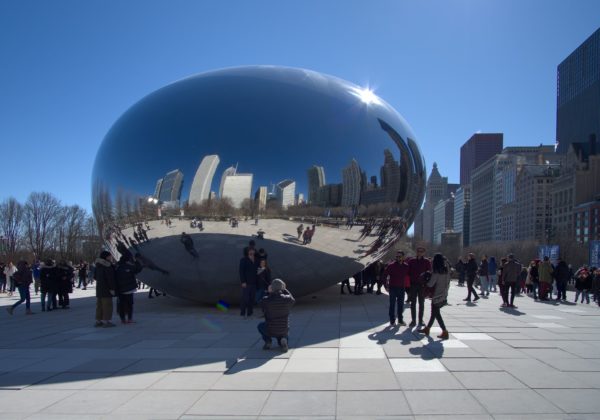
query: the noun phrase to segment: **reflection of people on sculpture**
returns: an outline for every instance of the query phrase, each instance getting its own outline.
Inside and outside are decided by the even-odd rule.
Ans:
[[[132,257],[132,255],[125,243],[118,239],[116,239],[116,250],[123,256]]]
[[[144,268],[147,268],[154,271],[157,271],[165,275],[169,275],[169,272],[156,265],[153,261],[148,258],[139,253],[139,252],[135,254],[136,261],[137,259],[142,264]]]
[[[268,288],[271,283],[271,271],[268,266],[266,258],[262,259],[258,256],[257,281],[257,291],[256,295],[255,302],[256,303],[260,302],[264,296]],[[263,252],[265,251],[261,249]]]
[[[301,235],[302,237],[304,227],[303,224],[300,224],[297,228],[297,239],[300,240]]]
[[[257,284],[257,268],[255,258],[255,249],[246,246],[243,251],[243,255],[239,265],[239,271],[242,291],[242,295],[240,307],[241,311],[241,316],[245,318],[252,315],[256,292]]]
[[[258,324],[258,329],[265,343],[263,347],[264,350],[270,350],[273,336],[277,339],[282,352],[288,352],[289,317],[290,311],[295,302],[295,300],[291,293],[287,290],[284,282],[279,279],[274,279],[268,289],[269,295],[261,300],[261,306],[265,315],[265,321]]]
[[[264,239],[264,237],[265,231],[264,231],[261,229],[260,228],[257,232],[257,238],[260,239]]]
[[[183,244],[187,252],[191,254],[194,259],[198,259],[199,257],[198,253],[195,249],[194,245],[193,240],[190,235],[189,235],[184,232],[182,232],[180,240]]]

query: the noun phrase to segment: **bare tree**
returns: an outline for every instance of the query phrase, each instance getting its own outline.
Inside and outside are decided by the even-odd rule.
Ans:
[[[50,243],[52,234],[56,224],[61,208],[59,200],[49,193],[45,192],[34,192],[29,195],[24,207],[24,215],[26,240],[29,247],[36,257],[40,259],[44,257]]]
[[[62,207],[59,212],[58,221],[55,231],[57,238],[57,249],[62,259],[75,260],[78,249],[83,236],[87,215],[84,209],[76,205]]]
[[[13,259],[17,249],[19,241],[21,237],[23,225],[23,207],[16,199],[11,197],[0,204],[0,231],[4,239],[5,251],[9,259]]]

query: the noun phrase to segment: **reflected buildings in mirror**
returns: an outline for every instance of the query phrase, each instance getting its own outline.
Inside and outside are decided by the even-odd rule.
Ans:
[[[96,157],[93,176],[93,209],[108,247],[117,254],[127,248],[163,271],[148,269],[139,274],[140,280],[174,295],[212,304],[220,299],[235,303],[239,298],[237,266],[243,248],[253,237],[268,253],[273,275],[283,278],[298,297],[331,285],[385,256],[411,224],[424,196],[425,166],[411,130],[399,114],[375,94],[362,95],[360,88],[348,82],[306,70],[263,66],[254,66],[221,70],[193,76],[159,89],[132,106],[110,129]],[[146,162],[132,162],[116,151],[121,148],[127,153],[145,152]],[[298,232],[298,226],[311,227],[312,239],[306,243]],[[135,237],[143,221],[149,240],[138,243]],[[260,218],[260,236],[255,223]],[[200,219],[202,224],[189,222]]]

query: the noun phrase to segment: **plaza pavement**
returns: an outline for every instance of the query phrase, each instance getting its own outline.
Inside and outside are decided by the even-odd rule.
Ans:
[[[441,344],[432,333],[431,340],[410,332],[407,327],[394,330],[387,329],[387,295],[340,296],[338,286],[299,300],[293,311],[289,353],[263,350],[256,328],[259,318],[241,320],[235,307],[225,313],[168,296],[149,300],[143,291],[136,295],[135,312],[137,323],[109,328],[94,328],[94,289],[74,291],[71,309],[40,313],[37,296],[32,307],[37,314],[28,317],[20,306],[11,318],[4,309],[14,298],[0,297],[0,419],[200,419],[204,418],[283,419],[375,418],[546,419],[600,419],[600,309],[593,304],[539,304],[526,297],[517,298],[518,310],[500,310],[497,294],[467,307],[462,301],[466,291],[452,283],[448,305],[442,311],[452,338]]]

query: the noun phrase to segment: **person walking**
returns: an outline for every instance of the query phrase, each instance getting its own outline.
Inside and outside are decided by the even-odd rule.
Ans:
[[[507,294],[505,294],[505,290],[507,286],[504,281],[503,274],[504,268],[508,261],[508,258],[501,258],[501,262],[499,267],[497,270],[497,276],[498,280],[497,282],[503,303],[500,307],[508,307],[509,305]]]
[[[109,251],[102,251],[95,262],[96,266],[95,272],[96,288],[96,327],[113,327],[116,325],[111,322],[113,309],[113,298],[116,292],[115,271],[113,263],[114,259]]]
[[[425,256],[426,249],[420,245],[416,250],[416,256],[408,261],[409,271],[410,298],[411,310],[411,322],[409,326],[412,327],[416,326],[417,312],[417,303],[418,305],[418,317],[419,325],[423,325],[424,303],[424,280],[422,276],[425,272],[431,271],[431,262]]]
[[[88,269],[87,265],[84,261],[80,261],[80,264],[78,270],[78,284],[77,288],[79,288],[83,290],[86,290],[87,286],[87,273]]]
[[[487,257],[485,254],[480,261],[478,272],[481,289],[481,297],[489,297],[489,280],[488,273],[489,275],[488,266],[488,262]]]
[[[489,287],[492,292],[497,292],[497,278],[498,280],[497,274],[498,266],[497,268],[496,258],[493,256],[489,258],[488,267],[488,271]]]
[[[502,269],[502,283],[504,284],[503,291],[503,301],[511,308],[517,308],[514,304],[514,300],[517,289],[518,282],[522,271],[522,265],[516,261],[513,254],[508,254],[508,260]],[[510,301],[509,298],[509,290],[510,292]]]
[[[433,293],[431,299],[431,316],[425,328],[418,330],[418,332],[429,336],[431,327],[433,326],[434,321],[437,321],[443,332],[437,337],[445,341],[449,338],[449,334],[441,315],[441,308],[447,304],[447,300],[451,277],[450,276],[450,266],[442,254],[438,253],[434,255],[432,263],[432,270],[431,277],[425,286],[429,289],[433,289]]]
[[[578,270],[578,274],[576,274],[576,283],[575,281],[576,294],[574,302],[577,303],[581,294],[581,303],[583,303],[585,299],[589,305],[590,301],[589,296],[589,291],[592,285],[590,273],[587,268],[582,270]]]
[[[253,315],[253,307],[255,299],[257,284],[257,268],[255,260],[255,249],[246,246],[243,251],[243,255],[239,265],[239,270],[242,292],[241,305],[240,303],[241,316],[245,318]]]
[[[465,270],[467,282],[467,286],[468,292],[467,298],[462,301],[471,302],[471,295],[473,294],[475,302],[480,299],[474,287],[475,278],[478,270],[478,266],[475,259],[475,255],[472,253],[468,253],[468,260],[466,264]]]
[[[539,295],[541,301],[545,301],[549,300],[548,295],[551,290],[553,279],[553,268],[548,256],[545,256],[539,268],[539,278],[540,290]]]
[[[566,296],[567,284],[569,280],[570,275],[570,271],[567,263],[561,258],[559,258],[558,263],[555,269],[554,274],[556,281],[557,290],[557,294],[556,301],[566,301]]]
[[[274,279],[268,287],[268,294],[265,298],[261,300],[261,307],[265,316],[265,321],[258,324],[257,328],[261,335],[264,341],[263,350],[267,350],[271,348],[272,342],[272,338],[276,338],[282,352],[287,352],[289,348],[288,346],[289,334],[289,316],[291,309],[295,302],[295,300],[291,293],[286,289],[286,284],[280,279]]]
[[[26,314],[29,315],[33,314],[30,308],[30,286],[33,281],[32,277],[32,273],[27,262],[22,260],[17,263],[16,271],[14,272],[13,277],[14,284],[19,293],[20,299],[11,306],[7,308],[7,312],[11,315],[13,315],[14,309],[24,302],[26,305]]]
[[[133,314],[134,294],[137,289],[137,283],[136,276],[143,268],[141,263],[129,255],[123,255],[120,259],[116,267],[115,274],[116,291],[118,295],[117,306],[117,311],[120,317],[122,324],[127,324],[134,323],[133,318]]]
[[[461,256],[458,260],[454,267],[456,271],[458,274],[458,285],[462,287],[463,285],[464,287],[465,279],[465,272],[466,264]]]
[[[398,325],[405,326],[406,324],[403,319],[404,298],[407,287],[410,287],[409,266],[406,262],[404,252],[398,251],[396,254],[396,260],[385,267],[384,274],[385,288],[389,295],[389,313],[390,327],[396,326],[396,307],[397,313]]]
[[[40,273],[40,290],[41,308],[42,312],[51,311],[57,309],[57,303],[56,296],[59,278],[58,277],[58,273],[54,261],[51,259],[47,259],[41,268]]]

